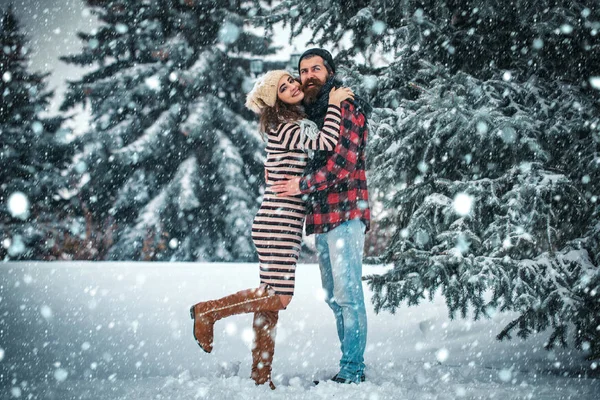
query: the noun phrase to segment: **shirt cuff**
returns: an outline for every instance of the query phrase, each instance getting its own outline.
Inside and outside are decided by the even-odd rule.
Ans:
[[[306,194],[311,192],[311,191],[308,185],[307,178],[308,177],[302,177],[299,182],[299,188],[302,194]]]

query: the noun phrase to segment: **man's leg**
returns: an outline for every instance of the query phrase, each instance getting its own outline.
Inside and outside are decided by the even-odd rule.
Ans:
[[[367,327],[367,322],[362,283],[362,265],[365,225],[359,220],[351,220],[337,227],[326,234],[327,238],[333,282],[333,301],[340,307],[343,320],[342,355],[338,377],[353,382],[360,382],[364,371],[364,353],[366,345]]]
[[[322,285],[325,295],[325,301],[333,311],[339,340],[342,347],[342,352],[344,351],[343,346],[344,330],[343,317],[341,307],[337,304],[333,295],[334,285],[330,258],[329,247],[326,234],[317,234],[315,240],[319,263],[321,276]]]

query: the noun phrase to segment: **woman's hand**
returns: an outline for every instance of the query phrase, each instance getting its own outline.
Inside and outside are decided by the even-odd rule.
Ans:
[[[340,107],[342,101],[349,99],[354,99],[354,93],[350,88],[346,87],[342,87],[338,88],[334,88],[330,90],[329,97],[329,104],[336,105],[334,106]]]

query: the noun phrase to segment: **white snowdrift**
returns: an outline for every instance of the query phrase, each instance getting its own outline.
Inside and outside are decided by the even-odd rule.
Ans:
[[[213,354],[205,354],[193,340],[188,310],[194,302],[222,296],[257,284],[257,264],[159,263],[4,263],[0,267],[0,399],[216,399],[367,399],[371,400],[394,399],[599,399],[598,366],[584,360],[584,354],[571,350],[545,351],[542,346],[547,334],[541,334],[524,341],[498,342],[494,337],[510,319],[509,315],[495,315],[492,319],[474,322],[463,320],[450,321],[442,298],[438,296],[433,303],[402,309],[395,315],[384,313],[377,315],[368,305],[369,333],[366,356],[367,383],[343,386],[325,381],[314,387],[313,379],[324,380],[335,374],[340,353],[332,313],[322,300],[318,267],[313,265],[298,266],[296,297],[280,318],[274,367],[276,390],[255,386],[249,378],[251,330],[251,315],[237,316],[217,323]],[[365,267],[365,275],[384,270],[380,267]]]

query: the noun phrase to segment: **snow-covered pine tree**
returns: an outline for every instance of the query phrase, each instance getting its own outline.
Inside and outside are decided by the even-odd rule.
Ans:
[[[102,23],[96,31],[79,34],[85,45],[80,54],[62,58],[68,63],[98,67],[78,81],[69,83],[70,89],[62,108],[66,110],[76,104],[90,102],[94,123],[81,141],[72,168],[81,172],[81,197],[98,224],[108,220],[114,227],[114,242],[108,254],[109,259],[191,260],[243,260],[254,259],[250,225],[258,203],[262,171],[262,144],[254,126],[245,119],[243,84],[247,77],[240,54],[267,54],[270,42],[245,31],[244,18],[261,12],[261,5],[256,1],[222,3],[208,0],[111,1],[89,0],[88,4]]]
[[[68,184],[59,171],[68,161],[68,151],[65,145],[57,141],[56,134],[63,119],[56,117],[42,117],[52,93],[46,90],[45,74],[30,72],[28,68],[29,50],[27,39],[22,32],[13,9],[11,5],[6,10],[1,10],[0,31],[0,237],[1,242],[0,259],[41,259],[51,255],[54,237],[67,230],[64,223],[66,201],[57,194]]]
[[[386,252],[375,261],[395,264],[389,274],[369,277],[376,309],[396,310],[404,301],[413,305],[440,290],[444,294],[451,316],[472,314],[475,319],[499,311],[518,311],[519,317],[498,334],[507,339],[514,331],[523,338],[536,331],[551,330],[548,346],[565,345],[569,336],[594,359],[600,357],[600,325],[599,218],[600,128],[597,78],[600,74],[600,11],[598,5],[575,1],[543,1],[534,7],[527,1],[394,1],[346,2],[332,1],[327,7],[291,0],[282,2],[269,21],[287,20],[297,35],[304,25],[314,29],[314,43],[339,49],[338,62],[358,54],[368,61],[364,66],[352,65],[351,82],[370,95],[375,107],[370,144],[372,197],[385,200],[389,223],[397,228]],[[374,67],[375,55],[387,52],[390,63]],[[348,33],[353,45],[347,47],[340,38]]]
[[[600,5],[588,1],[546,0],[537,1],[534,8],[529,0],[504,1],[500,0],[390,0],[352,1],[331,0],[325,3],[311,3],[301,0],[282,0],[264,20],[267,25],[282,21],[290,25],[293,38],[308,27],[312,32],[310,43],[336,50],[339,63],[348,63],[367,75],[371,72],[387,78],[366,83],[377,88],[384,95],[397,94],[399,99],[409,97],[405,87],[419,68],[420,60],[442,64],[454,72],[461,70],[481,78],[490,78],[497,69],[536,75],[543,79],[577,82],[589,88],[588,77],[600,75],[600,30],[599,21]],[[353,65],[349,57],[360,55],[369,62],[358,66]],[[382,65],[382,54],[393,60],[386,68],[373,68],[374,64]],[[390,104],[381,104],[382,98],[375,98],[376,106],[398,106]]]
[[[428,84],[428,89],[415,100],[403,100],[399,109],[378,113],[377,130],[372,147],[374,166],[372,183],[385,197],[388,208],[396,210],[395,224],[398,228],[386,253],[378,261],[392,263],[396,266],[390,273],[370,279],[376,309],[396,310],[404,300],[413,305],[439,291],[445,296],[451,316],[473,314],[475,319],[500,311],[518,311],[521,315],[499,335],[504,339],[514,330],[522,337],[547,329],[553,332],[547,345],[566,344],[568,327],[575,325],[573,335],[578,346],[597,349],[597,323],[591,322],[590,315],[597,321],[600,315],[592,300],[598,291],[598,232],[597,198],[592,197],[600,188],[587,180],[599,173],[595,165],[586,177],[580,178],[576,163],[561,167],[560,149],[549,140],[552,130],[572,128],[579,124],[582,131],[570,131],[590,147],[581,155],[590,162],[599,148],[591,129],[585,134],[584,120],[599,122],[593,112],[594,104],[575,90],[559,93],[533,79],[522,83],[504,81],[502,75],[483,81],[462,72],[452,74],[442,67],[425,64],[420,75]],[[550,105],[566,103],[564,97],[578,99],[582,106],[577,112]]]

